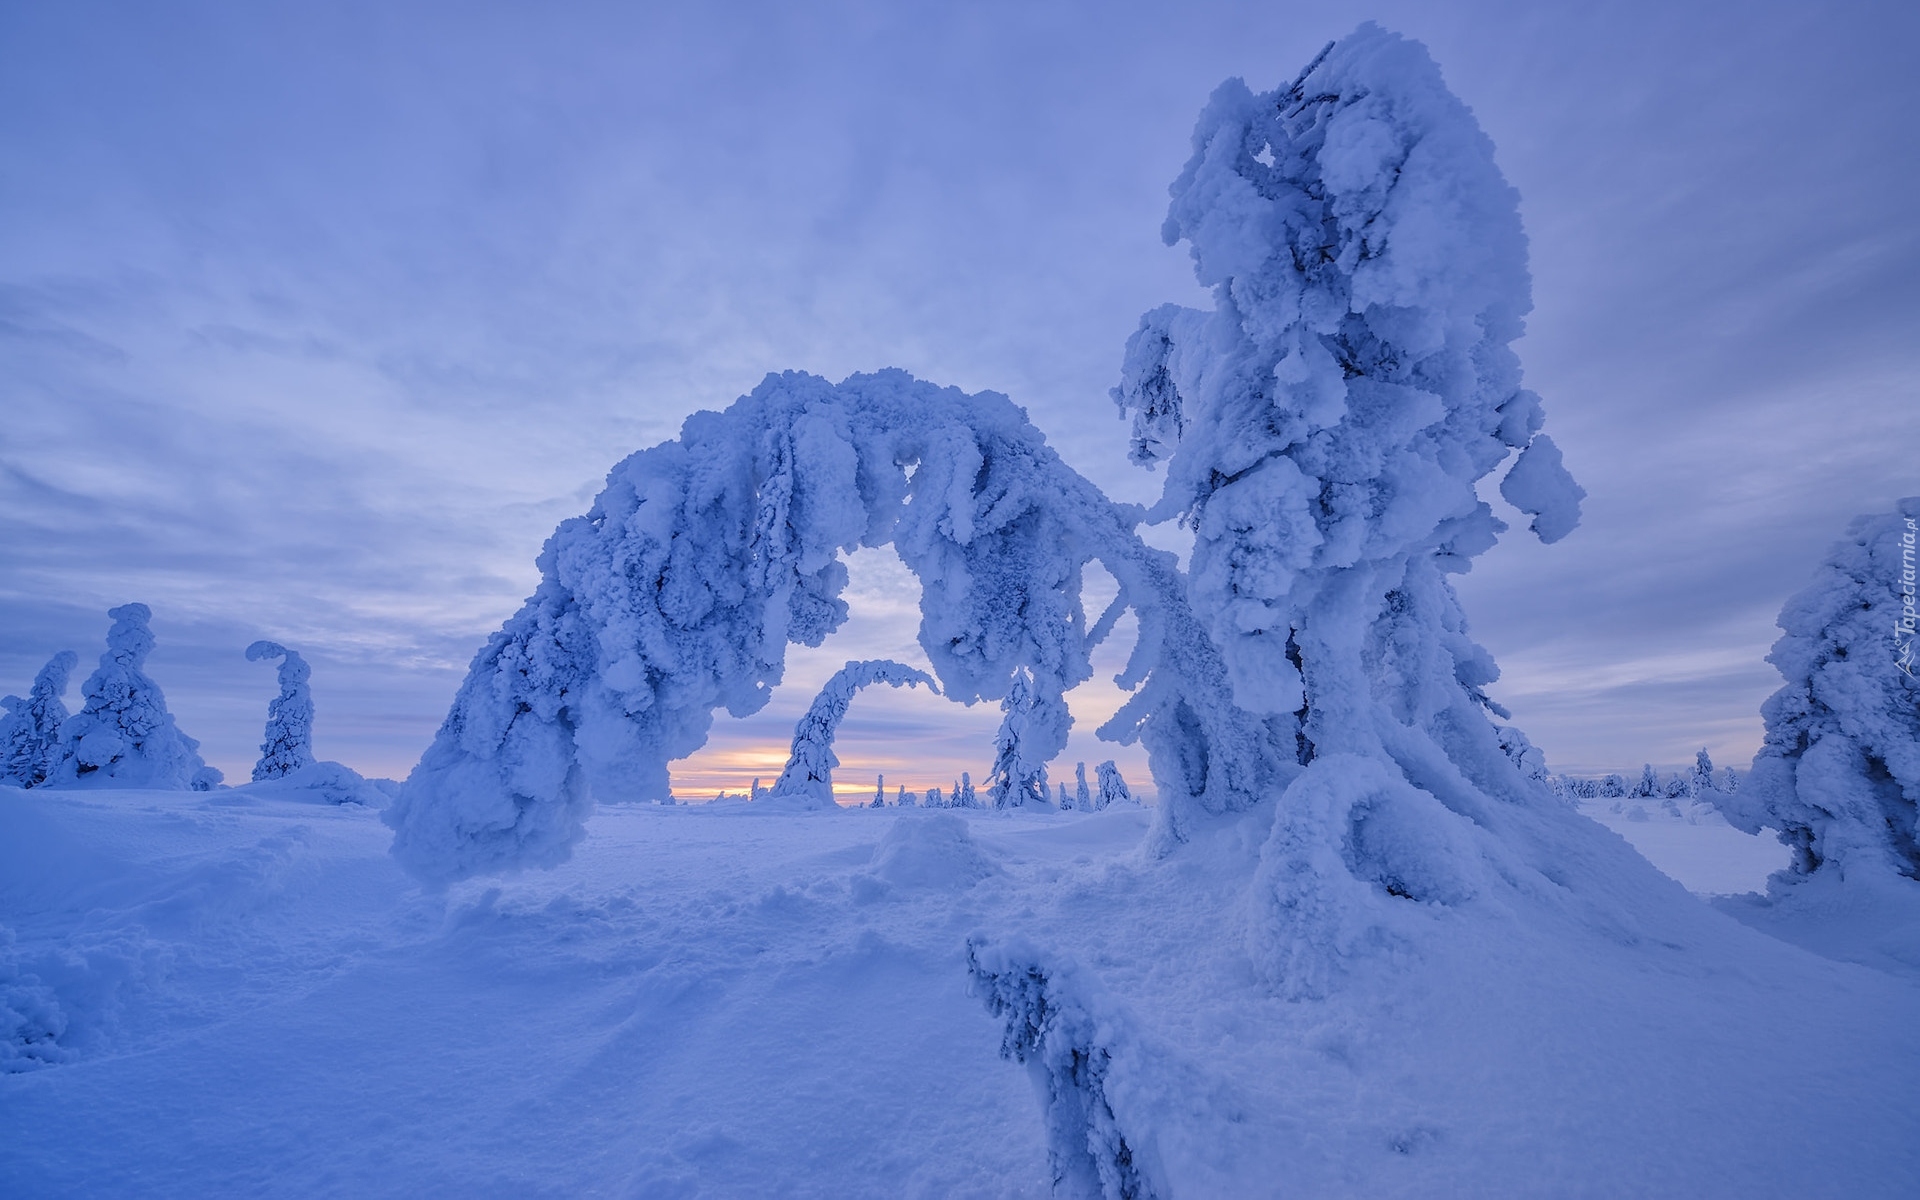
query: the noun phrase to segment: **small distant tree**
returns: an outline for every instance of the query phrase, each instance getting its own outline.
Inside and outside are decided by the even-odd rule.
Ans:
[[[0,721],[0,779],[28,789],[45,781],[59,755],[60,729],[69,716],[62,698],[78,657],[73,651],[62,651],[53,656],[37,674],[26,698],[7,696],[2,702],[8,715]]]
[[[1598,797],[1606,799],[1622,799],[1628,795],[1627,787],[1624,777],[1617,773],[1609,773],[1600,782],[1598,788]]]
[[[1714,765],[1706,748],[1698,750],[1690,782],[1694,795],[1715,790],[1715,782]]]
[[[926,790],[923,801],[925,807],[932,808],[944,807],[944,800],[941,790],[936,785]]]
[[[1074,807],[1073,798],[1069,795],[1064,781],[1059,781],[1057,785],[1056,805],[1063,811],[1072,811]]]
[[[1096,767],[1098,789],[1095,804],[1097,808],[1103,810],[1116,802],[1133,800],[1131,792],[1113,760],[1106,760]]]
[[[884,781],[884,773],[876,776],[876,791],[868,807],[875,808],[883,808],[886,804]]]
[[[280,778],[314,763],[311,745],[314,710],[309,687],[310,667],[301,655],[275,642],[259,639],[245,649],[247,661],[281,659],[278,669],[279,695],[270,702],[260,757],[252,772],[252,780],[259,781]]]
[[[977,808],[981,806],[969,773],[963,771],[961,778],[957,786],[953,807],[962,808]]]
[[[1023,667],[1016,669],[1008,692],[1001,705],[1004,716],[995,739],[995,761],[989,781],[989,792],[992,808],[999,809],[1025,805],[1051,807],[1045,761],[1037,761],[1028,743],[1034,734],[1050,722],[1049,704],[1034,689],[1030,673]]]
[[[1729,796],[1735,794],[1738,789],[1738,781],[1736,773],[1731,766],[1722,769],[1719,790]]]
[[[1643,764],[1643,771],[1628,795],[1637,798],[1653,798],[1662,794],[1662,788],[1656,773],[1650,764]]]
[[[910,795],[903,784],[898,787],[894,803],[895,807],[902,807],[910,805],[912,802]]]

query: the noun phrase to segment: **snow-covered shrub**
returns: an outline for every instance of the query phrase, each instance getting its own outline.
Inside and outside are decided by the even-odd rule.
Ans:
[[[1903,498],[1894,513],[1857,517],[1823,562],[1814,583],[1787,601],[1778,620],[1783,633],[1768,656],[1786,681],[1762,706],[1766,734],[1745,786],[1720,804],[1733,825],[1750,833],[1771,826],[1793,853],[1792,863],[1777,879],[1784,884],[1812,875],[1895,874],[1920,879],[1920,841],[1916,840],[1916,806],[1920,806],[1920,687],[1911,671],[1915,629],[1915,556],[1920,497]]]
[[[1133,798],[1131,792],[1113,760],[1105,760],[1097,766],[1097,780],[1098,786],[1095,807],[1102,810],[1117,802],[1130,802]]]
[[[278,674],[279,694],[270,702],[260,757],[252,772],[252,779],[256,782],[285,776],[315,762],[311,746],[314,711],[309,685],[310,668],[302,656],[272,641],[260,640],[249,645],[244,653],[248,661],[279,658]]]
[[[923,683],[937,695],[939,686],[926,673],[888,659],[849,661],[827,681],[796,726],[787,763],[768,797],[798,797],[823,810],[836,808],[832,793],[832,770],[840,763],[832,748],[837,729],[855,695],[862,688],[875,684],[916,686]],[[880,807],[884,801],[883,782],[877,789],[873,807]]]
[[[36,786],[47,778],[59,754],[60,730],[69,715],[62,698],[78,657],[72,650],[56,653],[36,675],[27,697],[6,696],[3,701],[7,715],[0,719],[0,780],[25,788]]]
[[[70,786],[207,790],[219,782],[220,773],[200,759],[197,741],[178,730],[160,689],[142,670],[155,642],[149,626],[151,611],[145,604],[131,603],[108,610],[113,621],[99,667],[83,685],[84,706],[62,725],[60,758],[46,779],[49,786]]]
[[[1137,538],[1138,507],[1117,505],[1061,462],[1021,411],[1000,395],[941,389],[894,370],[833,383],[803,374],[775,375],[723,412],[692,415],[679,438],[618,463],[588,515],[562,523],[541,554],[539,590],[478,654],[447,718],[387,818],[396,830],[394,853],[422,877],[436,881],[565,859],[597,794],[639,800],[667,795],[667,764],[704,744],[717,706],[741,716],[759,710],[780,678],[789,642],[816,646],[845,619],[843,551],[891,543],[922,586],[920,643],[950,700],[1001,699],[1022,667],[1041,696],[1056,697],[1091,675],[1090,652],[1130,610],[1140,631],[1137,650],[1118,682],[1135,693],[1102,735],[1162,747],[1162,761],[1188,760],[1184,778],[1216,808],[1249,807],[1282,777],[1258,719],[1234,706],[1221,656],[1190,611],[1175,558]],[[1119,584],[1119,596],[1089,629],[1081,604],[1082,568],[1096,559]],[[1045,762],[1062,748],[1031,735],[1028,759]]]
[[[1166,486],[1152,519],[1180,518],[1195,529],[1189,596],[1223,654],[1238,705],[1262,718],[1288,759],[1351,752],[1421,773],[1442,760],[1494,795],[1517,796],[1522,786],[1494,736],[1482,687],[1498,676],[1490,656],[1471,641],[1448,573],[1461,571],[1504,530],[1474,486],[1518,448],[1501,490],[1547,542],[1573,528],[1581,495],[1544,434],[1539,398],[1523,388],[1511,342],[1521,334],[1531,292],[1515,195],[1494,165],[1491,145],[1420,46],[1367,24],[1325,52],[1289,87],[1257,95],[1236,79],[1216,90],[1195,128],[1192,156],[1175,185],[1165,237],[1188,242],[1200,282],[1214,290],[1211,313],[1166,306],[1148,313],[1128,346],[1116,402],[1134,417],[1134,458],[1167,464]],[[1189,805],[1173,782],[1205,766],[1202,756],[1180,752],[1181,763],[1151,763],[1174,836]]]

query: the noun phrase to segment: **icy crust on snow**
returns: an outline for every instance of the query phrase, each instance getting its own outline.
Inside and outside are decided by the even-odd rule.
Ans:
[[[840,762],[832,748],[837,729],[859,689],[878,684],[913,687],[924,683],[937,694],[939,686],[926,673],[892,660],[850,660],[829,679],[797,724],[787,763],[774,786],[762,802],[787,800],[805,807],[827,810],[837,807],[832,793],[832,771]]]
[[[1821,565],[1814,582],[1786,602],[1778,620],[1783,633],[1768,657],[1786,681],[1761,707],[1767,730],[1745,788],[1717,802],[1734,824],[1752,834],[1771,826],[1793,852],[1793,861],[1778,881],[1785,888],[1808,876],[1827,874],[1849,879],[1874,875],[1920,877],[1916,814],[1920,801],[1920,687],[1912,674],[1916,537],[1920,532],[1920,496],[1902,499],[1894,513],[1858,517]],[[1909,657],[1904,668],[1898,654],[1905,643]]]
[[[668,799],[668,763],[701,747],[719,706],[738,716],[758,710],[780,679],[789,642],[816,645],[845,618],[843,551],[890,543],[923,586],[919,640],[948,699],[1000,699],[1023,667],[1035,695],[1060,715],[1029,729],[1022,754],[1041,763],[1060,753],[1070,724],[1061,694],[1090,675],[1089,652],[1131,608],[1142,634],[1120,684],[1135,691],[1101,736],[1145,743],[1161,792],[1213,812],[1247,807],[1272,790],[1283,766],[1253,717],[1233,705],[1219,653],[1191,615],[1173,555],[1147,547],[1133,532],[1140,510],[1114,504],[1062,462],[1016,406],[995,393],[964,394],[889,371],[833,383],[803,374],[775,375],[723,412],[694,414],[678,438],[617,464],[589,514],[563,523],[541,552],[539,590],[478,654],[444,724],[388,815],[401,862],[428,881],[564,861],[598,795],[625,800]],[[1120,597],[1089,626],[1080,603],[1083,566],[1096,558],[1120,584]]]
[[[179,730],[158,686],[142,669],[156,642],[150,628],[151,611],[146,604],[132,603],[108,610],[113,621],[99,666],[83,685],[84,706],[62,725],[60,758],[46,777],[47,786],[206,790],[220,783],[221,772],[208,766],[198,753],[199,743]]]

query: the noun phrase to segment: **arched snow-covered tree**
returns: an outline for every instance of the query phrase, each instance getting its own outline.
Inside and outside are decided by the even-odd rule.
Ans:
[[[1247,808],[1279,782],[1281,766],[1255,717],[1234,705],[1219,652],[1192,614],[1174,556],[1146,545],[1134,532],[1141,510],[1113,503],[1061,461],[1019,409],[999,395],[941,389],[894,370],[833,383],[797,373],[771,377],[724,412],[694,414],[678,439],[623,460],[588,514],[561,524],[542,552],[540,588],[479,653],[436,738],[385,816],[396,830],[394,853],[423,878],[442,882],[482,871],[560,862],[580,835],[595,794],[641,800],[666,795],[668,763],[701,747],[719,706],[739,716],[759,710],[782,675],[788,642],[817,645],[845,618],[843,551],[890,543],[922,584],[920,642],[947,697],[963,703],[1003,697],[1017,669],[1026,668],[1040,694],[1055,698],[1091,675],[1090,652],[1130,610],[1141,633],[1120,685],[1135,693],[1101,734],[1144,744],[1163,763],[1185,763],[1190,792],[1216,809]],[[1081,605],[1082,568],[1097,560],[1120,585],[1116,601],[1089,627]],[[1036,744],[1031,753],[1044,761],[1061,748]]]
[[[46,780],[50,786],[71,786],[207,790],[220,780],[219,771],[206,765],[198,753],[198,742],[178,730],[159,687],[142,669],[154,645],[149,606],[133,602],[108,611],[113,621],[99,667],[83,685],[84,706],[62,725],[60,758]]]
[[[768,797],[799,797],[824,810],[837,808],[832,795],[832,770],[840,763],[832,748],[837,729],[859,689],[876,684],[911,687],[924,684],[937,695],[939,686],[926,673],[891,660],[850,660],[826,682],[796,726],[787,763]],[[884,783],[876,790],[875,808],[884,803]]]
[[[1916,533],[1920,531],[1920,497],[1907,497],[1891,513],[1858,517],[1821,565],[1813,583],[1787,601],[1778,620],[1783,633],[1768,656],[1786,681],[1762,706],[1766,734],[1744,787],[1719,804],[1732,823],[1750,833],[1771,826],[1793,853],[1790,867],[1775,879],[1786,885],[1809,876],[1846,879],[1858,874],[1920,878],[1920,847],[1915,817],[1920,802],[1920,686],[1913,674]]]
[[[60,730],[69,715],[62,698],[78,658],[72,650],[56,653],[36,675],[27,697],[7,696],[3,702],[7,715],[0,719],[0,780],[29,789],[45,781],[59,756]]]
[[[260,758],[252,772],[252,780],[257,781],[281,778],[315,762],[311,747],[314,710],[309,686],[310,668],[302,656],[273,641],[259,640],[249,645],[244,653],[248,661],[280,658],[277,674],[280,693],[269,704]]]

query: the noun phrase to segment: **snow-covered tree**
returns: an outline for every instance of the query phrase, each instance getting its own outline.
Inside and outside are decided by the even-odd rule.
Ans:
[[[6,696],[3,702],[7,714],[0,722],[0,781],[31,788],[45,781],[59,756],[60,730],[69,715],[62,698],[78,658],[73,651],[62,651],[54,655],[37,674],[26,697]]]
[[[1073,807],[1081,811],[1093,811],[1093,802],[1086,775],[1086,766],[1085,761],[1076,762],[1075,772],[1076,784]]]
[[[1497,794],[1522,785],[1500,752],[1486,713],[1505,716],[1480,690],[1498,675],[1488,654],[1471,641],[1448,573],[1463,571],[1504,529],[1474,487],[1518,448],[1500,488],[1543,541],[1556,541],[1576,525],[1582,493],[1565,471],[1511,348],[1530,303],[1524,241],[1513,192],[1493,164],[1491,146],[1420,46],[1368,25],[1324,52],[1291,86],[1257,95],[1236,79],[1217,89],[1195,128],[1192,157],[1175,183],[1165,237],[1188,242],[1200,282],[1214,291],[1211,313],[1166,306],[1148,313],[1128,346],[1116,402],[1135,418],[1135,459],[1167,465],[1166,487],[1149,519],[1182,519],[1195,529],[1188,592],[1223,654],[1239,706],[1264,718],[1299,763],[1344,753],[1388,763],[1436,753]],[[1163,790],[1161,809],[1178,825],[1183,789]],[[1153,761],[1156,784],[1180,779],[1180,767]]]
[[[1707,749],[1703,747],[1697,751],[1695,763],[1689,780],[1691,793],[1696,795],[1715,790],[1716,784],[1714,765]]]
[[[1729,766],[1722,769],[1720,780],[1718,787],[1720,791],[1727,795],[1733,795],[1738,789],[1738,778],[1733,768]]]
[[[768,795],[805,798],[818,808],[833,809],[832,770],[840,764],[832,746],[838,729],[855,695],[863,688],[877,684],[912,687],[923,684],[938,695],[939,687],[926,673],[891,660],[850,660],[830,677],[796,725],[787,764]],[[882,775],[872,807],[883,807],[885,798]]]
[[[869,805],[872,808],[885,808],[886,801],[884,781],[884,774],[879,774],[876,779],[876,791]]]
[[[956,808],[976,808],[981,807],[969,772],[963,772],[961,778],[956,787],[952,804]]]
[[[1652,798],[1662,794],[1662,788],[1657,774],[1650,764],[1643,764],[1643,770],[1628,794],[1635,798]]]
[[[279,695],[270,702],[260,757],[252,772],[253,781],[281,778],[314,762],[311,745],[314,711],[309,685],[310,667],[300,654],[272,641],[260,640],[249,645],[244,653],[248,661],[279,659],[278,673]]]
[[[1004,716],[995,736],[995,761],[988,781],[991,807],[1001,809],[1018,806],[1050,807],[1050,790],[1047,783],[1046,759],[1034,749],[1036,745],[1056,750],[1064,741],[1065,706],[1058,697],[1046,697],[1037,691],[1027,670],[1017,670],[1001,706]]]
[[[48,785],[206,790],[219,782],[219,771],[206,765],[198,753],[198,742],[178,730],[160,689],[142,670],[154,644],[148,605],[133,602],[108,611],[113,621],[99,666],[83,685],[84,706],[62,725],[60,758],[47,778]]]
[[[1625,778],[1617,773],[1609,773],[1600,781],[1597,793],[1599,797],[1609,799],[1618,799],[1625,798],[1628,794]]]
[[[1107,760],[1100,763],[1096,769],[1097,777],[1097,792],[1095,800],[1095,808],[1103,810],[1116,802],[1133,800],[1131,792],[1113,760]]]
[[[1768,657],[1786,681],[1762,706],[1766,734],[1744,787],[1719,805],[1734,825],[1751,833],[1770,826],[1793,852],[1790,868],[1777,878],[1785,885],[1810,876],[1847,879],[1859,874],[1920,878],[1920,844],[1915,829],[1920,800],[1920,686],[1914,676],[1916,536],[1920,531],[1920,497],[1907,497],[1891,513],[1857,517],[1823,562],[1813,583],[1787,601],[1778,620],[1783,633]]]
[[[1074,807],[1073,799],[1068,792],[1064,781],[1057,781],[1056,786],[1055,805],[1063,811],[1072,811]]]
[[[1550,772],[1543,752],[1532,744],[1521,730],[1511,725],[1499,725],[1494,728],[1501,750],[1523,777],[1546,786]]]

